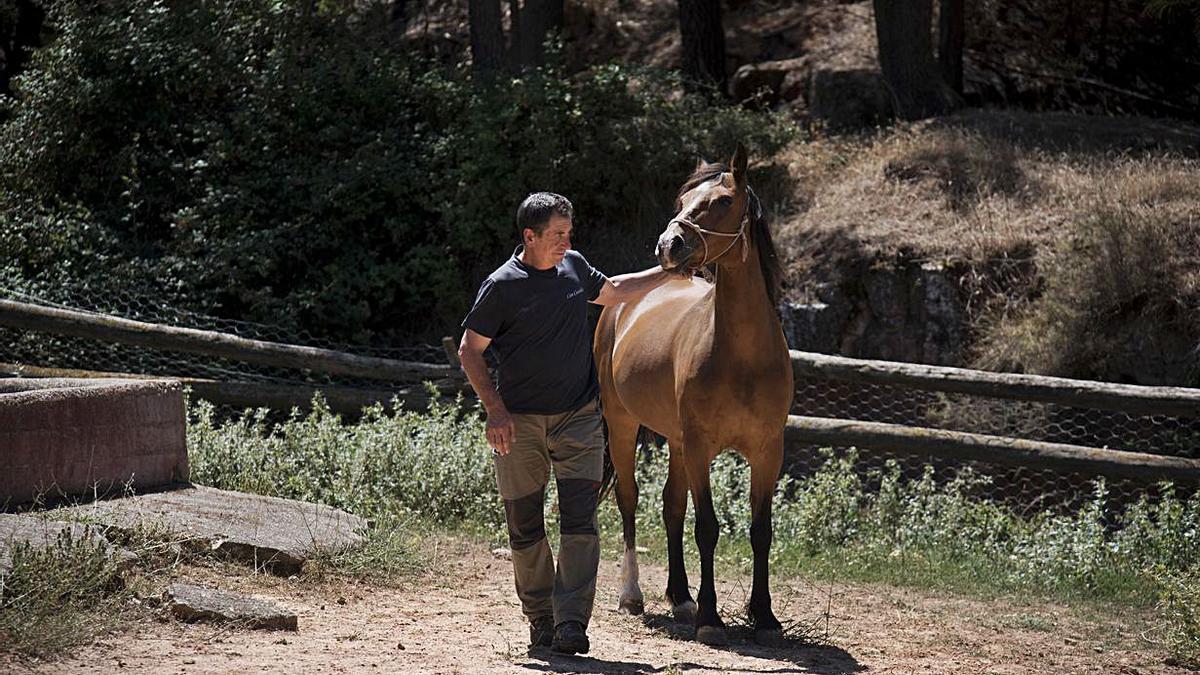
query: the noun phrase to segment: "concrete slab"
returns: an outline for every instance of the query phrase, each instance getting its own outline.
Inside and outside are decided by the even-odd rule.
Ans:
[[[360,544],[363,539],[359,533],[368,526],[363,519],[344,511],[323,505],[197,486],[188,486],[168,491],[97,502],[68,509],[86,516],[87,520],[126,530],[145,524],[161,525],[197,544],[283,575],[295,574],[316,552],[342,549]]]
[[[11,569],[11,550],[14,544],[25,544],[38,548],[55,546],[64,538],[74,541],[86,541],[93,545],[106,551],[117,559],[118,564],[123,566],[132,562],[136,557],[130,552],[113,546],[103,534],[103,528],[88,524],[48,519],[37,514],[0,514],[0,570]]]
[[[186,621],[236,622],[246,627],[279,630],[297,630],[298,622],[296,614],[272,601],[190,584],[174,583],[164,592],[164,603],[176,618]]]
[[[0,380],[0,504],[0,509],[41,499],[55,501],[65,497],[92,497],[118,493],[127,488],[145,491],[188,479],[186,424],[181,384],[170,380],[102,380],[14,378]]]

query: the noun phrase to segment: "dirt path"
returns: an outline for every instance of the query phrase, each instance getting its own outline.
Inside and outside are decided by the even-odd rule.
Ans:
[[[590,632],[593,648],[586,658],[525,651],[527,632],[512,589],[510,564],[474,543],[445,557],[439,571],[406,588],[379,588],[342,582],[318,585],[263,576],[231,576],[212,569],[188,569],[186,579],[279,599],[299,612],[298,633],[233,630],[167,620],[142,622],[122,634],[99,641],[66,660],[36,669],[45,672],[140,672],[223,673],[234,672],[359,673],[577,672],[918,673],[1182,673],[1164,663],[1165,653],[1140,637],[1148,617],[1134,615],[1089,617],[1058,605],[969,600],[883,586],[843,585],[818,588],[799,580],[775,582],[776,609],[781,619],[820,624],[813,637],[824,644],[797,644],[783,649],[760,648],[735,628],[729,648],[713,649],[689,640],[690,629],[672,623],[665,602],[650,602],[651,591],[665,586],[665,570],[645,564],[641,570],[648,603],[646,616],[632,617],[614,611],[619,571],[615,563],[602,562],[598,604]],[[748,579],[725,579],[718,590],[729,609],[746,601]],[[831,607],[825,638],[825,606]]]

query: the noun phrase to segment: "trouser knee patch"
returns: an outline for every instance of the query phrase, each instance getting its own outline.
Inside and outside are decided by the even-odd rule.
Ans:
[[[562,534],[597,534],[595,516],[601,482],[584,479],[562,479],[557,481]]]
[[[545,536],[543,513],[544,497],[544,488],[524,497],[504,501],[505,513],[509,534],[511,550],[517,550],[527,548],[541,541]]]

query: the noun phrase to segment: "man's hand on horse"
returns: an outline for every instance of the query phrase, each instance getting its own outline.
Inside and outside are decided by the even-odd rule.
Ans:
[[[515,424],[506,408],[502,406],[488,412],[486,428],[486,437],[493,450],[502,456],[506,455],[510,452],[511,444],[515,437]]]

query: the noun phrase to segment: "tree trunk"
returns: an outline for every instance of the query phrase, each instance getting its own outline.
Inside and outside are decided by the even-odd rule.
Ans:
[[[1099,44],[1097,48],[1097,59],[1100,73],[1102,78],[1107,70],[1107,65],[1108,37],[1110,18],[1110,0],[1103,0],[1101,15],[1101,21],[1099,31]]]
[[[691,88],[715,89],[723,94],[726,90],[725,47],[720,4],[719,0],[679,0],[678,6],[682,49],[682,62],[685,82]]]
[[[42,46],[42,31],[46,16],[46,11],[29,0],[18,0],[15,4],[15,22],[10,25],[0,25],[0,94],[10,93],[8,85],[12,76],[19,74],[30,59],[36,48]]]
[[[561,30],[563,20],[564,0],[526,0],[519,17],[519,62],[522,68],[532,68],[543,64],[545,60],[544,43],[551,33]]]
[[[509,42],[508,65],[511,72],[516,73],[520,71],[521,67],[521,46],[520,19],[521,13],[520,0],[508,0],[509,10]]]
[[[940,68],[944,81],[960,96],[963,92],[963,53],[965,33],[965,0],[940,0],[938,58]]]
[[[504,39],[501,19],[500,0],[469,0],[469,19],[471,50],[475,75],[481,79],[489,79],[504,66]]]
[[[933,56],[931,41],[932,0],[874,0],[875,20],[882,74],[891,92],[896,115],[899,119],[914,120],[945,114],[961,106],[961,98],[943,80]]]

